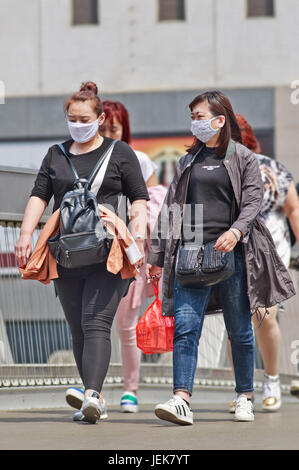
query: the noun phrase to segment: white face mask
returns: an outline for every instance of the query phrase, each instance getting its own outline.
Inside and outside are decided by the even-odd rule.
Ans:
[[[216,135],[219,130],[220,129],[213,129],[211,125],[211,123],[213,120],[218,118],[220,116],[216,116],[208,120],[192,120],[191,127],[191,131],[194,136],[198,138],[201,142],[205,143],[209,141],[214,135]]]
[[[72,138],[75,142],[82,143],[88,142],[90,140],[95,136],[99,129],[99,121],[97,120],[91,123],[77,123],[75,122],[67,121],[70,134]]]

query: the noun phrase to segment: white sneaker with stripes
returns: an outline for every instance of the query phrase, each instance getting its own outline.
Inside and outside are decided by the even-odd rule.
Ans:
[[[185,400],[183,400],[179,395],[174,395],[170,400],[163,404],[160,404],[155,407],[155,413],[158,418],[178,424],[183,425],[189,425],[193,424],[193,413],[188,405]]]

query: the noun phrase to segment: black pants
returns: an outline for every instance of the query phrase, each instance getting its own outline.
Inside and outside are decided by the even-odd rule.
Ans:
[[[130,283],[129,279],[122,279],[120,274],[115,275],[108,272],[104,263],[88,270],[82,270],[80,276],[78,271],[70,277],[60,277],[54,281],[57,294],[61,303],[67,321],[70,327],[72,338],[74,355],[80,376],[86,389],[92,389],[100,392],[108,370],[111,354],[110,332],[115,313],[122,298],[126,292]]]

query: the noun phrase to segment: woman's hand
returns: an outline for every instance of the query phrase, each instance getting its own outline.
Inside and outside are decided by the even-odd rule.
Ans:
[[[230,230],[229,230],[225,232],[217,239],[215,246],[216,251],[224,252],[231,252],[235,247],[238,241],[236,235]],[[239,231],[240,235],[243,235],[240,233]]]
[[[146,274],[147,282],[148,284],[151,280],[154,281],[159,281],[162,275],[163,268],[158,266],[154,266],[148,263],[147,262],[146,269]]]
[[[32,238],[31,234],[28,234],[24,233],[26,234],[21,234],[19,239],[15,246],[14,252],[17,260],[20,266],[26,265],[29,257],[31,253],[32,243]]]

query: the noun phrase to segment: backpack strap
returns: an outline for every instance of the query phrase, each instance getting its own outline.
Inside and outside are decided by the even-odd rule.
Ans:
[[[113,151],[115,145],[117,141],[115,140],[114,140],[109,147],[106,152],[102,159],[100,159],[89,178],[88,181],[91,186],[91,191],[96,195],[98,192],[102,184],[106,171],[109,161]]]
[[[80,180],[79,176],[74,166],[66,152],[64,148],[63,144],[57,144],[65,157],[66,157],[67,161],[69,164],[74,175],[76,180]]]

